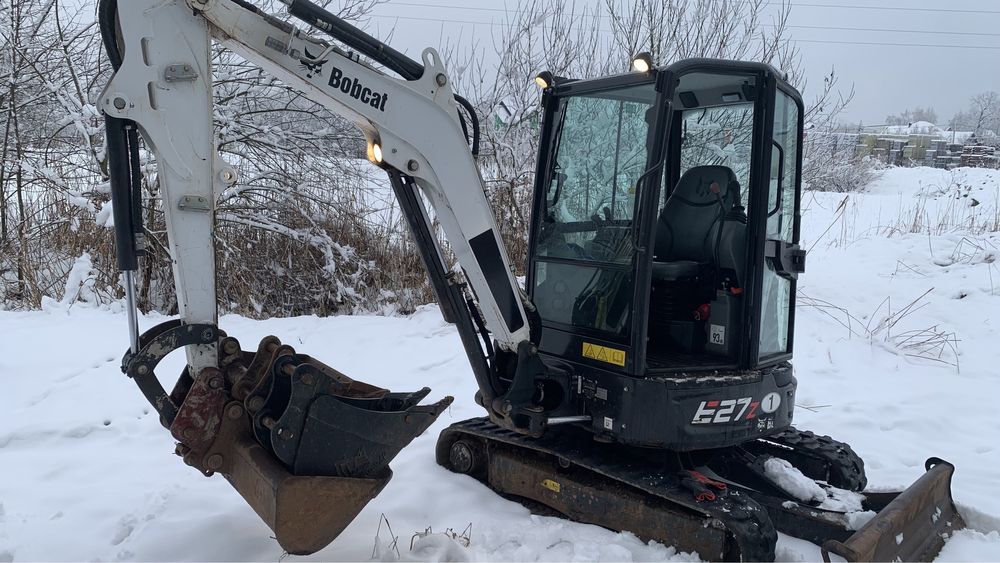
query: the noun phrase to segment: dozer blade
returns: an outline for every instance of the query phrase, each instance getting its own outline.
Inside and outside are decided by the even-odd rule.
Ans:
[[[937,458],[929,458],[925,464],[927,472],[912,485],[897,496],[870,521],[845,541],[828,540],[822,546],[823,561],[830,562],[830,553],[838,555],[851,562],[864,561],[931,561],[938,555],[946,540],[952,533],[966,526],[954,503],[951,493],[951,482],[954,471],[954,465]]]
[[[235,339],[227,337],[211,325],[185,325],[172,321],[154,328],[141,337],[139,353],[126,355],[122,369],[136,381],[178,443],[176,453],[207,476],[220,472],[272,530],[278,542],[289,554],[310,554],[328,545],[387,484],[392,474],[388,465],[400,450],[425,431],[452,402],[451,396],[429,405],[417,404],[431,391],[426,388],[410,393],[395,393],[351,378],[310,357],[297,353],[274,337],[264,338],[255,354],[244,352]],[[196,375],[186,368],[168,396],[159,382],[153,369],[168,352],[188,345],[217,343],[220,351],[219,367],[202,368]]]

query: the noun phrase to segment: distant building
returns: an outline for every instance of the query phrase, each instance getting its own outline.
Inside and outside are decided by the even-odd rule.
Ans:
[[[988,131],[978,137],[972,131],[957,131],[920,120],[905,126],[878,126],[862,128],[858,135],[857,156],[870,156],[890,165],[899,166],[927,166],[941,168],[965,166],[997,168],[1000,163],[996,148],[1000,141],[995,133]]]

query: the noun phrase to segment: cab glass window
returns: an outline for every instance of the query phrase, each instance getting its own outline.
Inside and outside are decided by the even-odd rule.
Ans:
[[[563,100],[557,130],[550,176],[547,181],[536,240],[532,295],[544,323],[566,329],[596,331],[609,340],[627,341],[630,326],[634,286],[633,263],[633,219],[638,193],[637,183],[646,171],[649,134],[654,118],[653,106],[656,95],[652,82],[598,93],[574,96]]]
[[[633,252],[630,233],[637,192],[637,181],[645,170],[647,158],[647,140],[655,94],[652,83],[613,91],[568,98],[564,104],[554,162],[548,184],[538,243],[538,256],[603,262],[630,263]]]

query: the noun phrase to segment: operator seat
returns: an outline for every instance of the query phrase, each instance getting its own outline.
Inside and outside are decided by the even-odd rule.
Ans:
[[[664,205],[657,222],[654,248],[653,279],[668,281],[696,277],[709,266],[735,270],[738,281],[742,282],[745,258],[746,217],[740,202],[740,185],[733,171],[728,166],[713,165],[693,167],[684,173]],[[713,191],[713,184],[718,186],[718,197]],[[722,239],[717,237],[722,224]]]

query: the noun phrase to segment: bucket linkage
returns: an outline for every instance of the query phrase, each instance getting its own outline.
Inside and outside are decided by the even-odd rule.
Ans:
[[[221,473],[273,531],[280,546],[291,554],[310,554],[328,545],[386,485],[393,474],[387,464],[418,435],[422,434],[453,401],[451,396],[429,405],[417,404],[431,392],[427,387],[411,393],[395,393],[351,378],[269,336],[261,341],[256,352],[244,352],[237,341],[210,324],[186,324],[174,319],[154,327],[140,337],[138,351],[125,353],[122,369],[137,385],[159,414],[161,423],[177,441],[176,453],[206,476]],[[219,366],[202,369],[195,375],[186,367],[168,396],[155,375],[156,365],[169,353],[185,346],[218,344]]]

